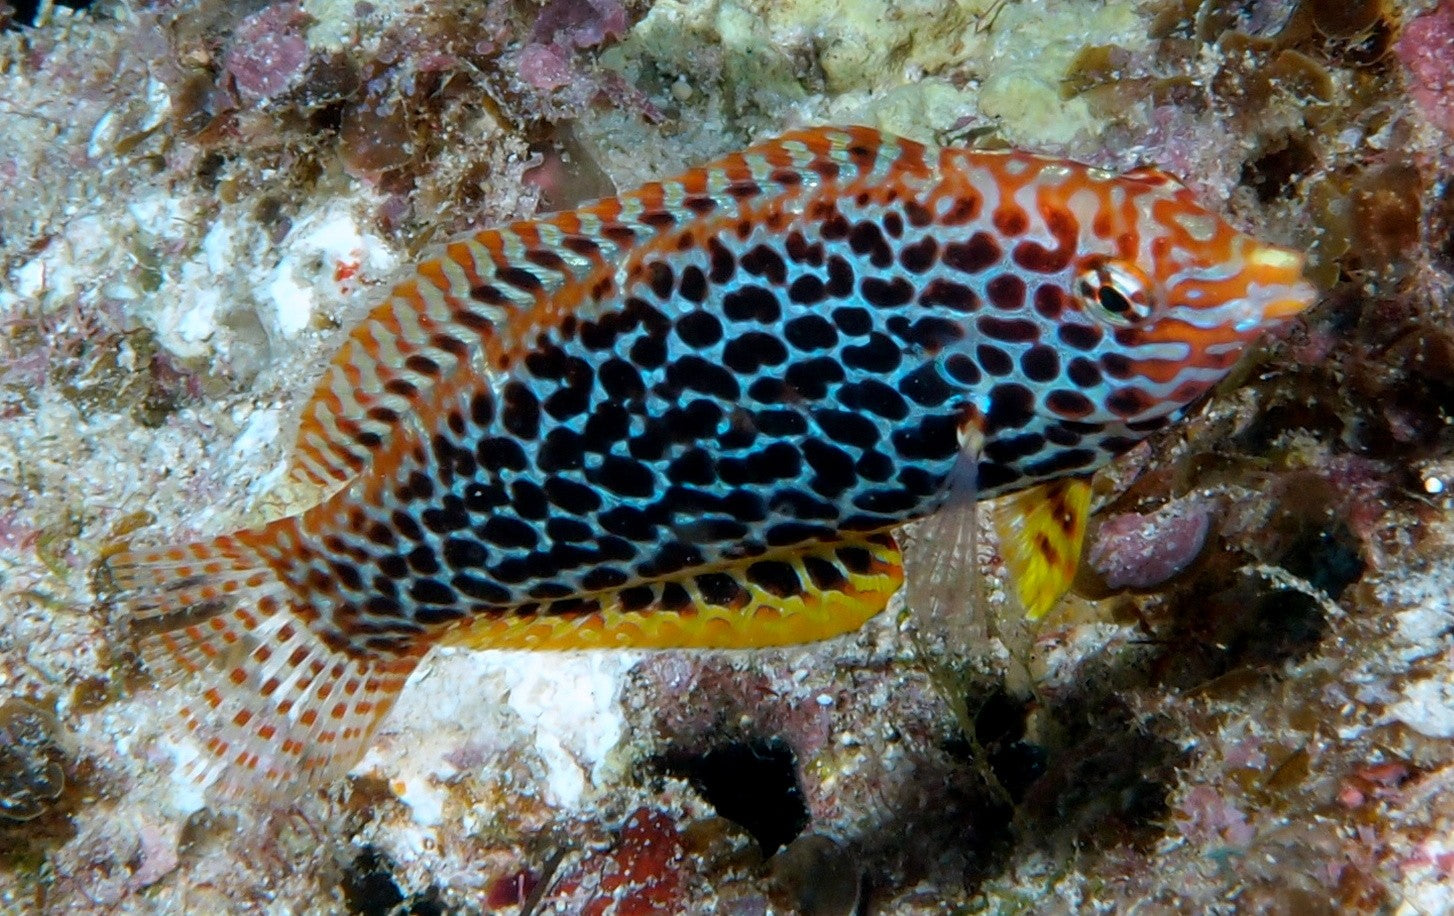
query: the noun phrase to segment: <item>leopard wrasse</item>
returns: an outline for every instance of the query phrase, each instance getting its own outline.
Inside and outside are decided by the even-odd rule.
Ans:
[[[1312,304],[1301,255],[1238,232],[1168,174],[1148,168],[1117,176],[1085,165],[1018,152],[935,149],[866,128],[804,129],[612,199],[460,238],[425,261],[351,332],[302,412],[290,473],[318,494],[311,508],[265,525],[182,546],[122,551],[109,562],[145,662],[164,684],[193,677],[185,721],[209,751],[208,782],[239,791],[317,786],[352,767],[422,655],[439,642],[491,648],[758,647],[822,639],[852,630],[882,610],[909,575],[908,601],[935,601],[935,584],[974,574],[960,537],[976,500],[1010,494],[1005,553],[1027,613],[1040,616],[1063,594],[1074,572],[1089,506],[1088,475],[1147,435],[1177,420],[1229,371],[1247,345]],[[895,529],[927,516],[938,528],[903,557]]]

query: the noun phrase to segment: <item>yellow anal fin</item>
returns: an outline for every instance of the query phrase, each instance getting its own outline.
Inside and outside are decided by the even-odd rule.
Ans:
[[[854,630],[882,610],[903,582],[902,558],[892,535],[882,533],[779,552],[728,566],[692,571],[670,578],[580,597],[543,602],[494,615],[480,615],[448,638],[447,642],[477,648],[548,649],[627,648],[748,648],[795,644],[825,639]]]
[[[1090,478],[1075,477],[1057,479],[1013,494],[998,501],[994,510],[994,522],[1000,543],[1000,551],[1021,604],[1030,619],[1040,619],[1057,603],[1069,588],[1076,573],[1082,550],[1091,500]]]

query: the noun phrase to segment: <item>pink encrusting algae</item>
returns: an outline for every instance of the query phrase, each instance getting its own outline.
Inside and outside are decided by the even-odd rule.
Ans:
[[[800,130],[674,178],[575,210],[479,233],[448,245],[378,306],[343,345],[301,416],[293,476],[319,489],[318,503],[302,513],[202,543],[121,553],[110,561],[148,665],[168,682],[197,673],[201,698],[186,711],[228,789],[314,785],[354,763],[420,657],[441,641],[483,647],[753,647],[820,639],[853,629],[883,608],[908,574],[910,603],[935,601],[942,583],[974,574],[955,537],[918,538],[905,560],[893,531],[921,517],[962,531],[977,499],[1015,492],[1011,558],[1027,613],[1042,615],[1070,583],[1081,548],[1091,472],[1150,433],[1175,421],[1227,373],[1247,345],[1312,303],[1299,255],[1238,233],[1167,174],[1147,168],[1123,175],[1029,154],[929,148],[866,128]]]

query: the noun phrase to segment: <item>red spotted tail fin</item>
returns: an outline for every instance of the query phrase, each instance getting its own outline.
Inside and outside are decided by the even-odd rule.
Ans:
[[[260,528],[177,547],[122,552],[108,561],[114,580],[124,592],[120,601],[145,663],[163,686],[189,685],[195,694],[181,714],[208,754],[192,774],[228,796],[297,794],[343,774],[362,756],[375,726],[392,704],[423,651],[411,644],[393,654],[351,646],[329,622],[327,605],[318,606],[282,578],[269,560],[298,546],[296,519],[286,518]]]

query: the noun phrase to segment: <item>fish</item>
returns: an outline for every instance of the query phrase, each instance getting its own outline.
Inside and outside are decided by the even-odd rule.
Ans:
[[[518,649],[763,647],[820,640],[860,628],[908,581],[907,599],[952,614],[975,565],[962,553],[976,502],[1001,496],[1005,553],[1028,617],[1042,617],[1067,589],[1081,550],[1093,471],[1194,408],[1260,336],[1286,325],[1317,298],[1303,276],[1303,255],[1239,232],[1173,176],[1149,166],[1121,174],[1028,152],[935,148],[862,126],[800,129],[632,192],[445,243],[391,291],[346,338],[301,411],[288,478],[311,494],[305,509],[264,524],[192,543],[120,549],[108,562],[138,654],[161,686],[187,685],[181,721],[207,751],[198,778],[231,793],[314,789],[354,766],[419,660],[436,644]],[[898,530],[920,519],[931,531],[902,551]]]

